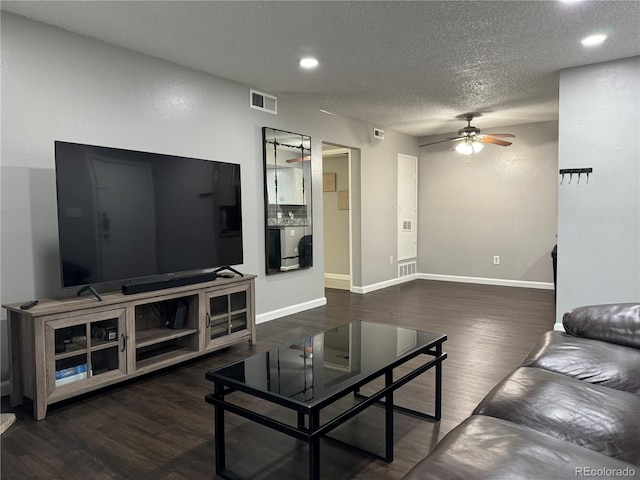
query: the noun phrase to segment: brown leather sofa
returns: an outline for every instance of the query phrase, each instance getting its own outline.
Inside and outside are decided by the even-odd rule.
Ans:
[[[640,303],[584,306],[566,313],[562,319],[565,332],[549,331],[542,336],[522,364],[495,387],[476,408],[470,417],[446,435],[431,452],[405,476],[405,480],[541,479],[614,478],[640,478]]]

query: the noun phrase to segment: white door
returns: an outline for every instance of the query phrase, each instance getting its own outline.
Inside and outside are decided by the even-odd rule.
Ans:
[[[416,258],[417,252],[417,157],[400,154],[398,156],[398,195],[397,200],[398,204],[397,225],[398,234],[397,239],[397,260],[399,261]]]

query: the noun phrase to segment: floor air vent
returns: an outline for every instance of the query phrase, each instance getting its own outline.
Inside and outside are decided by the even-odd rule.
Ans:
[[[277,98],[273,96],[251,89],[250,92],[250,107],[259,110],[267,112],[274,114],[277,114]]]
[[[411,262],[404,263],[402,264],[398,264],[398,278],[399,278],[416,275],[417,266],[415,261],[411,261]]]

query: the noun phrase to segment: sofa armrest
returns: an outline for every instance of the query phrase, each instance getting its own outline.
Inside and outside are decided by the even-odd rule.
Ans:
[[[640,348],[640,303],[621,303],[617,304],[594,305],[579,307],[571,310],[563,315],[563,325],[567,333],[574,336],[599,340],[622,345]]]

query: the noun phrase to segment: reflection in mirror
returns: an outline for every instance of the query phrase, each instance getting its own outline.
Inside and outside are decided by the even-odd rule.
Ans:
[[[263,127],[263,145],[266,243],[266,273],[271,274],[296,270],[312,266],[311,141],[309,136]]]
[[[337,385],[361,374],[362,356],[361,348],[362,336],[361,323],[352,323],[338,327],[266,352],[269,383],[269,390],[283,396],[303,401],[310,401]],[[264,369],[264,363],[259,366]]]

